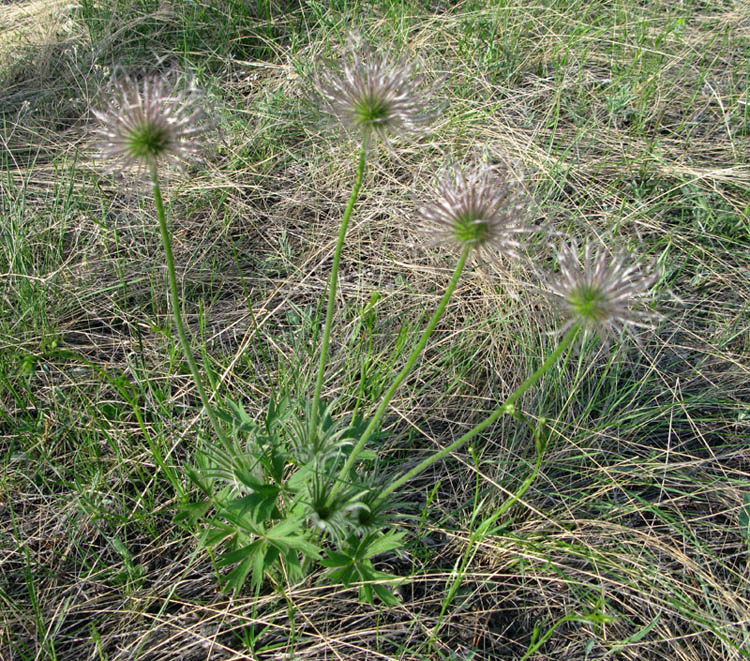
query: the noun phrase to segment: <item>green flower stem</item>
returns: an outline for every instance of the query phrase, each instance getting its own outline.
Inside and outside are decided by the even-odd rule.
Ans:
[[[324,331],[322,341],[318,372],[314,395],[309,427],[309,437],[312,442],[316,427],[318,410],[328,355],[331,325],[333,317],[340,257],[349,221],[362,184],[365,167],[367,151],[366,138],[360,152],[359,162],[353,189],[342,219],[334,256],[329,285],[329,291]]]
[[[191,351],[185,327],[182,319],[180,302],[171,243],[166,221],[164,206],[161,194],[156,165],[151,163],[150,171],[158,219],[166,258],[172,311],[180,342],[193,377],[195,385],[214,431],[226,449],[230,446],[228,438],[222,429],[206,395],[198,368]]]
[[[373,507],[382,503],[393,492],[434,463],[455,451],[497,420],[503,413],[513,413],[515,402],[551,368],[576,337],[580,329],[579,325],[575,325],[563,338],[557,348],[550,354],[542,365],[519,386],[506,400],[503,404],[484,420],[447,447],[423,461],[404,475],[393,482],[380,493],[373,503]]]
[[[545,448],[546,448],[546,440],[543,441],[540,436],[539,429],[534,428],[522,413],[518,412],[517,415],[520,420],[526,423],[534,435],[537,455],[534,467],[531,474],[527,478],[521,485],[517,491],[513,493],[485,520],[481,524],[472,536],[472,541],[481,540],[495,523],[499,517],[524,495],[536,478],[540,469]]]
[[[447,592],[443,602],[438,620],[438,625],[434,627],[430,642],[433,643],[438,635],[444,614],[452,601],[461,585],[467,567],[474,557],[478,543],[482,541],[500,516],[522,497],[534,481],[540,469],[545,445],[540,436],[538,430],[531,425],[522,414],[517,414],[531,428],[535,438],[537,456],[533,470],[517,491],[513,493],[486,519],[470,534],[469,541],[458,569],[454,570],[455,576],[454,580]]]
[[[374,415],[350,454],[340,473],[338,483],[332,487],[331,496],[335,495],[338,486],[345,482],[346,477],[371,434],[376,430],[390,402],[398,388],[411,371],[416,361],[420,355],[441,317],[457,285],[466,262],[471,250],[471,246],[467,244],[461,254],[451,279],[445,292],[422,335],[418,343],[412,351],[403,367],[385,394]]]

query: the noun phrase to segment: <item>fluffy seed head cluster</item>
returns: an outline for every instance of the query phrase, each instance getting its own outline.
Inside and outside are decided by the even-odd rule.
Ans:
[[[566,318],[566,329],[579,322],[584,329],[595,331],[603,337],[607,337],[615,333],[619,335],[632,327],[651,328],[658,315],[646,306],[648,295],[656,279],[656,272],[643,272],[638,264],[630,262],[625,254],[612,255],[602,250],[595,254],[589,241],[585,244],[581,261],[576,241],[561,244],[557,256],[561,275],[549,285],[552,296]]]
[[[206,131],[205,115],[200,103],[202,96],[192,85],[189,90],[178,90],[167,76],[148,76],[138,82],[126,76],[115,83],[111,101],[105,109],[92,111],[101,123],[97,133],[100,155],[115,162],[109,169],[133,167],[140,171],[153,168],[160,164],[170,162],[178,164],[188,160],[196,154],[200,147],[199,137]]]
[[[495,259],[499,256],[518,257],[523,235],[538,229],[530,220],[530,201],[520,177],[512,175],[509,170],[501,170],[485,166],[475,166],[466,170],[456,167],[446,170],[438,179],[430,200],[419,207],[418,214],[425,230],[433,236],[436,243],[450,243],[461,246],[469,245],[480,252],[484,258]]]
[[[416,135],[424,131],[427,125],[438,113],[427,111],[435,89],[429,89],[414,67],[402,61],[392,61],[390,57],[373,52],[363,44],[358,36],[352,36],[349,41],[348,49],[340,65],[333,64],[317,77],[317,86],[329,113],[340,121],[347,129],[360,132],[366,139],[373,133],[382,138],[388,144],[388,135]]]

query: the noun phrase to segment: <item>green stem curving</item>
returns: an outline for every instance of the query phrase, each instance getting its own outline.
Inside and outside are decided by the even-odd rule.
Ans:
[[[403,367],[385,394],[374,415],[350,454],[340,473],[338,483],[333,486],[331,495],[334,496],[339,486],[345,482],[346,476],[351,469],[368,439],[377,428],[396,391],[411,371],[440,319],[457,285],[471,249],[471,245],[466,245],[461,254],[451,279],[446,290],[419,341],[412,351]]]
[[[335,251],[330,279],[325,325],[322,341],[319,365],[308,431],[311,442],[316,431],[318,410],[328,355],[331,328],[334,311],[340,257],[349,221],[360,190],[365,169],[367,150],[367,142],[365,137],[360,153],[354,186],[342,219]]]
[[[580,330],[580,326],[576,325],[565,335],[556,349],[550,354],[542,365],[531,375],[490,415],[450,445],[426,459],[402,476],[393,482],[378,495],[373,504],[373,508],[383,503],[391,493],[415,477],[429,466],[455,451],[497,420],[503,413],[512,413],[516,401],[551,368],[575,338]]]
[[[167,225],[156,165],[152,163],[150,167],[150,172],[161,236],[166,258],[170,294],[173,316],[179,339],[188,364],[192,374],[196,388],[214,431],[226,449],[231,445],[228,438],[221,427],[218,419],[206,395],[198,368],[192,353],[184,324],[182,319],[180,302],[171,243]]]

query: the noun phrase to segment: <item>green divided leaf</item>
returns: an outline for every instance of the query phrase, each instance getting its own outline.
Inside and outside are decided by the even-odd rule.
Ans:
[[[238,566],[226,576],[224,588],[227,591],[231,591],[238,592],[244,584],[248,574],[252,569],[254,572],[254,565],[256,562],[256,555],[250,555],[243,560]]]
[[[240,519],[249,514],[253,524],[258,524],[270,519],[275,515],[279,515],[276,506],[277,499],[279,492],[279,488],[271,485],[258,485],[257,490],[250,494],[241,498],[236,499],[227,504],[226,509]]]
[[[367,548],[360,557],[369,558],[394,550],[403,546],[402,541],[405,533],[397,533],[390,531],[377,539],[375,535],[370,535],[363,540],[363,546]]]
[[[202,501],[195,503],[185,503],[180,506],[179,511],[175,517],[175,522],[186,521],[191,525],[195,525],[209,510],[212,504],[210,501]]]
[[[221,567],[239,562],[243,562],[247,557],[255,555],[260,550],[262,550],[262,540],[256,540],[250,544],[234,551],[224,553],[217,562],[217,566]]]
[[[348,547],[341,552],[329,550],[326,558],[320,560],[320,564],[330,569],[325,573],[329,580],[342,583],[346,587],[355,582],[363,582],[358,591],[360,600],[366,603],[374,604],[375,595],[388,606],[396,606],[399,602],[398,598],[382,581],[391,582],[401,580],[392,575],[376,570],[369,558],[401,547],[404,533],[389,532],[383,535],[373,534],[360,540],[353,534],[347,539]]]

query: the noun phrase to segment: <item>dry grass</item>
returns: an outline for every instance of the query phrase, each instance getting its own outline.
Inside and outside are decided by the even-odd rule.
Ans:
[[[488,535],[472,536],[480,521],[529,473],[534,451],[521,428],[505,420],[465,452],[419,477],[404,498],[414,504],[407,553],[381,559],[383,566],[404,577],[401,606],[390,611],[357,604],[356,591],[309,582],[231,598],[219,593],[212,561],[172,519],[185,485],[182,472],[206,430],[170,328],[155,217],[131,183],[102,176],[88,156],[89,105],[95,103],[118,47],[139,67],[150,61],[160,38],[173,46],[186,33],[179,8],[161,14],[152,34],[134,30],[151,23],[127,2],[106,21],[112,39],[93,51],[80,15],[51,0],[0,6],[0,43],[23,45],[0,53],[3,94],[0,277],[0,659],[207,659],[521,659],[538,624],[543,634],[565,615],[605,614],[608,622],[564,622],[530,659],[737,659],[749,657],[748,531],[742,508],[750,508],[749,426],[750,154],[750,11],[744,3],[575,3],[455,3],[436,9],[382,7],[360,30],[417,54],[437,77],[445,74],[444,107],[433,138],[379,153],[368,173],[343,255],[338,314],[326,395],[353,407],[359,387],[373,400],[390,373],[400,331],[409,343],[425,312],[433,310],[453,267],[451,252],[426,249],[414,229],[412,196],[448,159],[479,153],[492,162],[515,158],[530,172],[544,218],[556,231],[624,244],[659,260],[664,321],[658,332],[611,355],[593,346],[575,355],[523,401],[530,416],[547,415],[556,429],[536,483]],[[303,391],[313,370],[312,317],[324,289],[340,217],[353,180],[356,146],[317,122],[304,85],[316,60],[341,48],[350,16],[344,11],[292,10],[268,22],[277,32],[264,55],[228,58],[230,46],[156,53],[201,73],[203,58],[226,59],[202,73],[221,118],[221,131],[206,169],[169,181],[175,253],[191,330],[224,392],[244,396],[247,409],[258,415],[276,384]],[[534,266],[477,265],[466,273],[421,365],[393,403],[380,453],[387,471],[400,472],[461,434],[522,380],[552,341],[544,299],[529,284],[550,258],[545,240],[529,246]],[[122,395],[93,368],[56,353],[60,348],[76,352],[113,376],[124,374],[137,392],[148,432],[176,478],[160,468]],[[373,292],[380,294],[369,355],[361,315]],[[72,21],[68,31],[27,28],[60,11]],[[455,599],[443,604],[457,561],[470,558]]]

